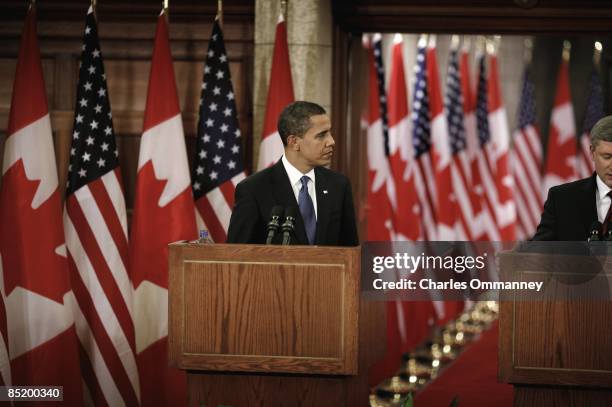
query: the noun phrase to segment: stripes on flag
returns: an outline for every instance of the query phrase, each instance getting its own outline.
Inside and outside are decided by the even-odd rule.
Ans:
[[[484,198],[483,200],[485,209],[483,219],[490,241],[499,241],[501,238],[497,220],[496,207],[498,201],[498,197],[496,185],[495,156],[491,139],[489,119],[489,105],[488,101],[489,97],[486,63],[486,55],[483,51],[478,57],[478,75],[476,105],[476,114],[477,130],[480,149],[477,155],[478,171],[480,178]],[[474,188],[481,188],[476,183]]]
[[[432,163],[431,146],[429,99],[427,80],[426,48],[427,44],[427,39],[423,35],[419,40],[415,68],[415,78],[412,111],[413,132],[412,136],[416,164],[415,169],[415,188],[418,196],[421,216],[421,224],[425,240],[437,240],[436,197],[436,187],[435,182],[431,182],[435,177]]]
[[[86,18],[78,82],[75,115],[71,145],[64,223],[68,252],[70,274],[77,305],[75,310],[77,334],[80,341],[84,379],[94,404],[118,404],[137,405],[140,399],[140,388],[135,353],[135,337],[132,307],[132,287],[127,270],[128,243],[127,238],[127,218],[111,111],[95,16],[90,5]]]
[[[237,117],[235,98],[231,81],[229,65],[222,32],[217,20],[215,20],[209,44],[204,71],[201,93],[196,151],[192,176],[192,186],[197,213],[196,220],[200,229],[207,229],[214,242],[225,242],[234,201],[234,188],[245,176],[242,154],[242,140]]]
[[[472,206],[472,199],[470,195],[471,185],[471,164],[468,154],[468,142],[465,128],[464,99],[462,92],[459,63],[459,47],[453,46],[450,52],[447,77],[445,103],[452,157],[451,172],[453,191],[457,204],[457,213],[460,226],[459,230],[463,232],[462,238],[466,240],[473,240],[477,233],[474,229],[476,223]]]
[[[543,205],[541,190],[542,190],[542,150],[540,134],[536,122],[534,86],[530,74],[530,67],[526,65],[523,78],[523,84],[519,108],[519,122],[513,136],[514,146],[512,154],[512,170],[515,186],[515,199],[517,211],[517,239],[529,239],[536,231]]]

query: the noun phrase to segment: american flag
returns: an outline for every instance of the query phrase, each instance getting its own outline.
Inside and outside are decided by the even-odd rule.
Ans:
[[[382,34],[375,34],[373,38],[373,48],[377,79],[378,86],[380,113],[383,125],[382,127],[383,131],[385,156],[389,156],[389,143],[387,105],[387,99],[385,87],[385,74],[383,61],[382,42]]]
[[[463,111],[464,103],[461,85],[459,66],[459,52],[456,47],[451,49],[447,75],[445,105],[448,124],[448,129],[452,156],[451,173],[454,195],[457,201],[459,219],[464,239],[473,240],[475,233],[472,232],[472,228],[475,223],[473,219],[473,210],[470,197],[471,164],[467,154],[467,138],[464,124],[465,120]]]
[[[413,132],[413,144],[416,163],[415,170],[415,185],[419,199],[420,211],[422,215],[422,228],[425,240],[436,240],[437,235],[436,230],[437,226],[435,212],[435,192],[434,176],[431,159],[431,146],[429,100],[427,85],[426,52],[426,40],[423,36],[419,41],[415,69],[414,97],[412,108]]]
[[[72,286],[79,307],[75,309],[77,334],[81,343],[81,364],[84,378],[94,402],[112,405],[121,404],[136,405],[140,400],[138,373],[135,355],[135,337],[132,313],[132,285],[127,272],[128,243],[127,238],[127,220],[111,111],[95,16],[91,6],[87,14],[83,42],[70,156],[64,224]]]
[[[228,60],[221,29],[217,21],[215,20],[205,64],[200,103],[198,130],[195,157],[192,176],[192,187],[198,216],[196,216],[199,229],[208,229],[214,242],[225,242],[227,235],[227,231],[234,201],[234,191],[236,184],[245,178],[244,167],[241,150],[242,140],[237,118],[236,103],[231,80]]]
[[[579,177],[584,178],[590,176],[595,170],[593,162],[591,158],[590,149],[590,132],[595,123],[604,116],[603,97],[602,86],[597,67],[593,67],[590,83],[590,88],[585,115],[582,134],[579,141],[579,148],[577,164]]]
[[[518,127],[514,133],[513,166],[512,171],[515,182],[516,190],[515,200],[517,207],[518,220],[517,225],[517,238],[524,239],[532,236],[536,229],[538,224],[543,205],[541,192],[542,184],[542,151],[541,138],[536,123],[535,99],[534,94],[534,85],[530,76],[530,67],[526,66],[524,74],[523,85],[519,109],[519,120]]]
[[[484,201],[484,215],[482,221],[488,224],[487,229],[490,241],[499,241],[500,237],[495,216],[495,204],[497,201],[497,190],[495,184],[494,157],[489,126],[488,111],[488,91],[486,65],[486,54],[482,53],[478,58],[478,63],[479,67],[478,72],[476,106],[476,119],[478,138],[480,150],[477,156],[479,173],[482,186]]]

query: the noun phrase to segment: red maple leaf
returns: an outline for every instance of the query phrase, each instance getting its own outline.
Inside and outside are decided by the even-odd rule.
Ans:
[[[66,258],[55,253],[57,248],[65,242],[63,231],[61,205],[57,188],[46,201],[36,209],[32,209],[32,201],[40,182],[39,180],[30,180],[26,177],[23,161],[19,160],[4,174],[0,192],[0,249],[4,276],[5,292],[7,297],[17,285],[63,304],[62,296],[69,290]]]
[[[168,244],[180,240],[196,239],[197,235],[193,198],[191,188],[187,188],[163,208],[157,204],[168,180],[160,180],[155,177],[152,161],[148,161],[139,171],[136,192],[136,199],[130,238],[130,272],[135,289],[144,280],[150,281],[162,287],[168,287]]]

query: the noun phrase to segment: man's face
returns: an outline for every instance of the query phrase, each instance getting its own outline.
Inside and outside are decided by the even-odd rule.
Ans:
[[[595,146],[591,145],[591,154],[593,159],[596,172],[608,187],[612,188],[612,142],[606,141],[598,141]]]
[[[331,123],[329,117],[325,114],[320,115],[315,115],[310,117],[311,126],[302,137],[295,137],[296,148],[298,156],[305,166],[312,168],[319,166],[330,165],[333,154],[333,150],[335,143],[330,131],[331,127]]]

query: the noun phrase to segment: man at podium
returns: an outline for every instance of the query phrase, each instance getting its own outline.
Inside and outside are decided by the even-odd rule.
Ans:
[[[272,216],[277,216],[281,225],[273,242],[278,243],[282,232],[291,236],[291,244],[353,246],[359,245],[351,187],[347,177],[326,168],[331,162],[335,143],[330,131],[331,125],[329,117],[321,106],[311,102],[297,101],[285,107],[278,120],[278,131],[284,146],[284,154],[277,163],[248,177],[237,185],[235,192],[235,202],[229,226],[227,242],[263,244],[272,239],[269,224]]]
[[[596,235],[602,240],[609,240],[612,235],[612,209],[611,205],[612,189],[612,116],[606,116],[598,121],[591,130],[591,144],[590,149],[595,168],[595,174],[587,178],[550,188],[539,225],[532,240],[549,241],[585,241],[589,236]]]

